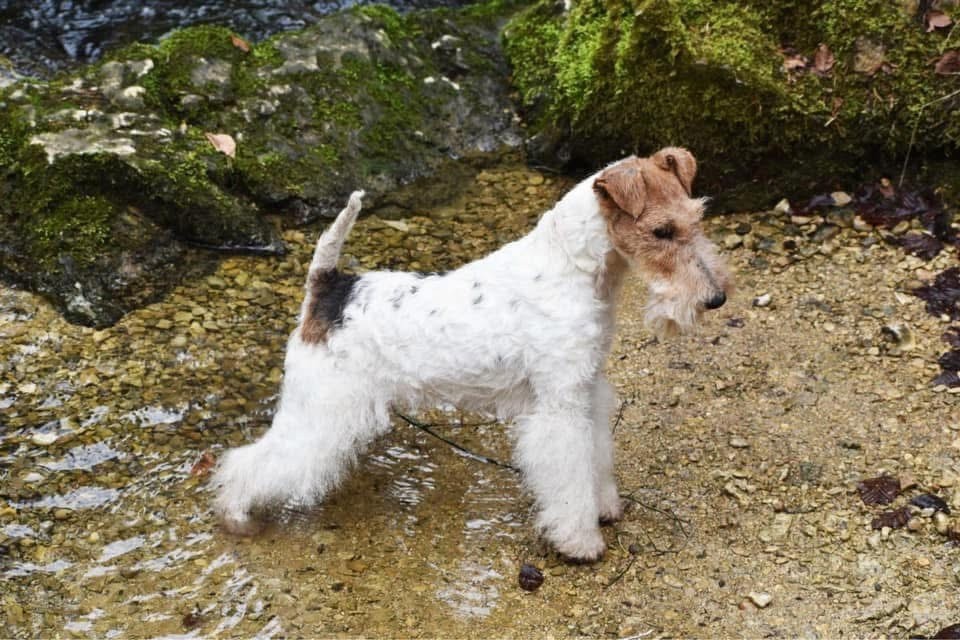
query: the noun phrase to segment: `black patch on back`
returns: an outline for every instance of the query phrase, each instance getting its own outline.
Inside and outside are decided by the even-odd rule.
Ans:
[[[343,273],[335,269],[315,273],[312,280],[312,297],[309,311],[312,318],[320,321],[331,327],[343,325],[343,313],[355,290],[356,284],[361,279],[359,275]]]

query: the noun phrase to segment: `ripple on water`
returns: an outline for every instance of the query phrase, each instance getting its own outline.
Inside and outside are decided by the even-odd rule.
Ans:
[[[119,556],[142,547],[146,542],[145,536],[134,536],[134,537],[118,540],[105,545],[101,551],[101,555],[97,562],[102,563],[107,562]]]
[[[71,448],[61,460],[40,463],[40,466],[52,471],[63,471],[88,470],[106,461],[125,458],[125,454],[112,448],[105,442],[98,442],[88,445],[81,445]]]
[[[12,568],[7,571],[2,575],[6,578],[28,576],[37,573],[41,573],[56,574],[71,567],[73,563],[66,560],[60,559],[44,565],[27,562],[18,562],[13,564]]]
[[[186,404],[173,408],[168,408],[160,406],[147,406],[124,414],[121,418],[137,424],[142,427],[146,427],[164,424],[171,424],[176,423],[182,420],[188,408]]]
[[[45,496],[34,502],[14,503],[17,508],[66,508],[75,510],[96,508],[105,505],[118,499],[120,495],[119,491],[115,489],[93,486],[85,486],[66,494],[60,495]]]

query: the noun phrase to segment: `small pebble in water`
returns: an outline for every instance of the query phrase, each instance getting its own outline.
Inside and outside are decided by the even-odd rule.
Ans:
[[[544,580],[543,573],[536,567],[530,564],[526,563],[521,566],[518,579],[519,586],[526,591],[534,591],[540,587]]]

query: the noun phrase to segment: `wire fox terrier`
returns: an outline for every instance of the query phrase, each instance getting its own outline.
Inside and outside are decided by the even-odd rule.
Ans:
[[[615,479],[610,418],[616,399],[602,372],[614,334],[615,306],[622,279],[631,264],[647,279],[649,294],[645,320],[658,335],[692,329],[705,310],[723,306],[731,286],[731,276],[699,225],[706,200],[690,197],[697,162],[686,149],[671,147],[646,158],[628,157],[587,178],[564,196],[528,235],[452,272],[434,275],[381,271],[352,276],[335,268],[344,242],[360,211],[363,192],[353,192],[346,207],[319,239],[310,267],[298,325],[289,340],[279,404],[270,429],[258,442],[227,452],[214,479],[220,488],[215,508],[228,530],[246,535],[257,531],[255,516],[277,504],[308,504],[320,500],[337,485],[363,448],[390,428],[390,407],[431,407],[444,400],[465,409],[494,412],[499,418],[515,420],[515,459],[538,506],[537,527],[562,555],[574,560],[594,561],[606,551],[599,524],[620,519],[623,510]]]

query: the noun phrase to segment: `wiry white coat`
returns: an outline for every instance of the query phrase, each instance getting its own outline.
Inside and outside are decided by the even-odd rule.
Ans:
[[[371,272],[360,277],[343,311],[343,324],[330,330],[326,342],[304,344],[297,329],[288,342],[281,399],[271,428],[257,443],[228,452],[215,478],[221,486],[217,507],[229,529],[242,532],[251,528],[251,511],[281,502],[319,500],[338,483],[364,445],[389,428],[391,405],[412,409],[449,402],[468,409],[489,410],[516,423],[516,461],[539,506],[538,526],[562,554],[585,561],[601,556],[605,547],[597,522],[621,516],[621,506],[613,474],[613,456],[609,420],[615,397],[602,372],[613,333],[615,295],[598,295],[598,282],[612,248],[590,179],[583,181],[546,213],[531,233],[489,255],[444,275],[427,275],[399,272]],[[340,251],[336,234],[346,235],[359,208],[359,193],[337,221],[339,231],[324,233],[312,268],[327,267]]]

